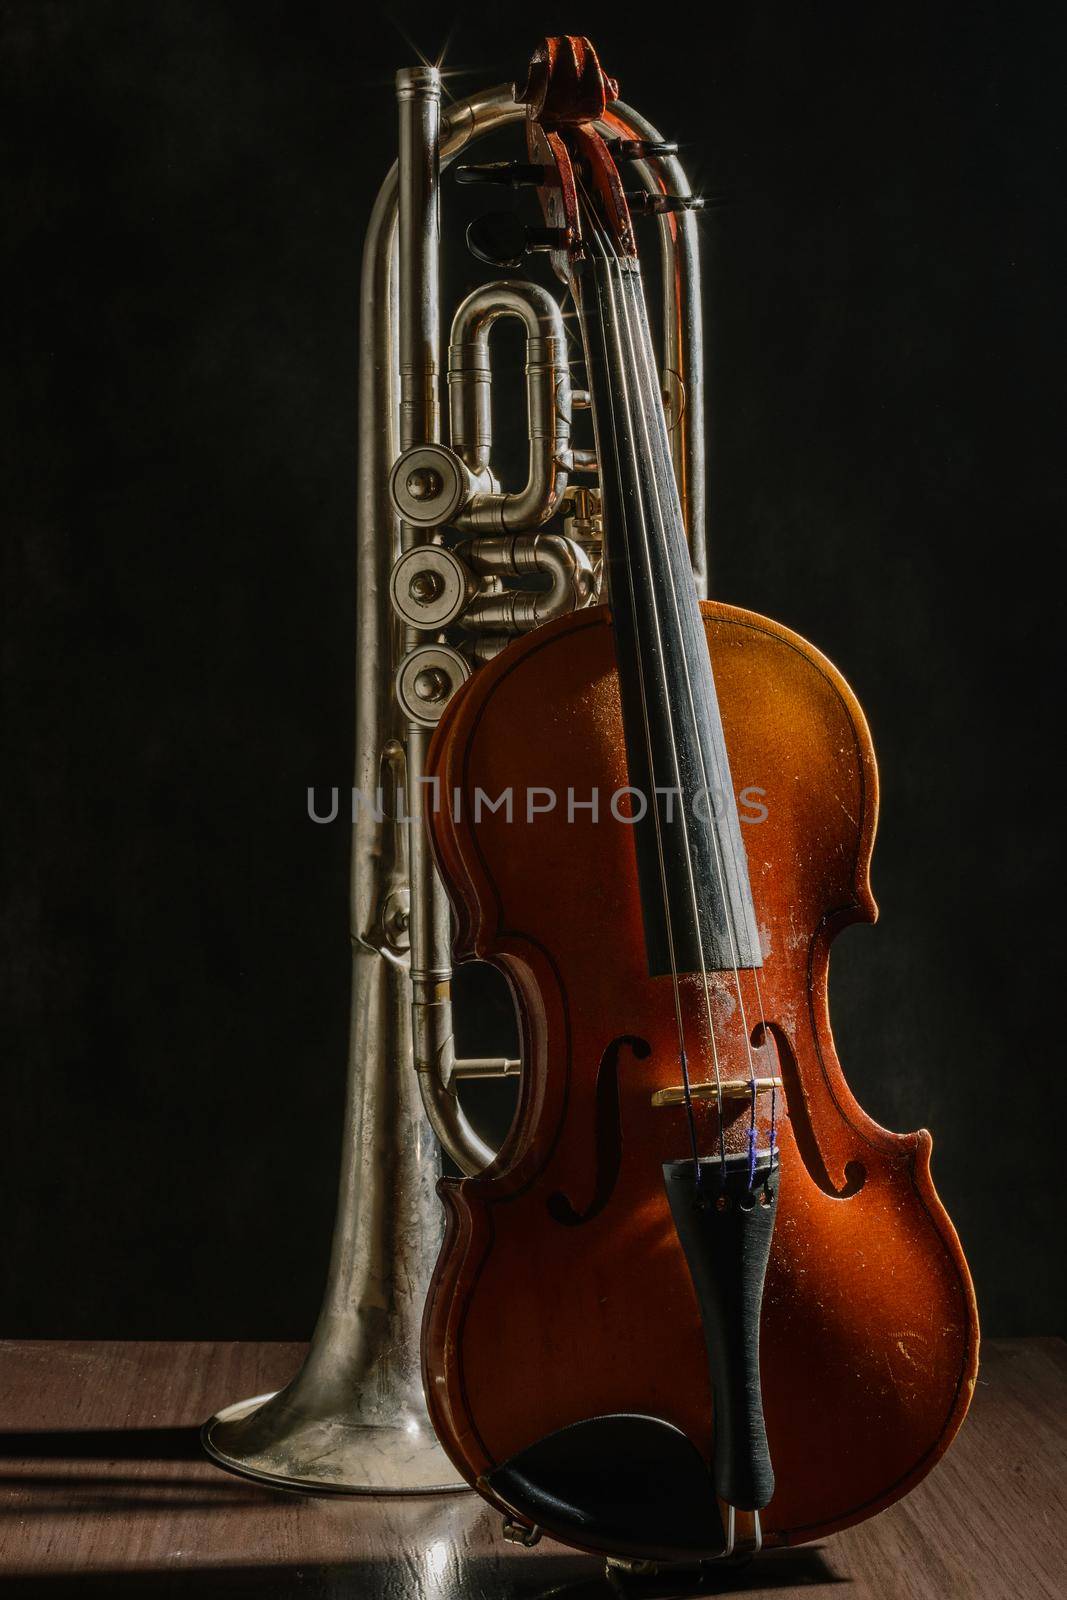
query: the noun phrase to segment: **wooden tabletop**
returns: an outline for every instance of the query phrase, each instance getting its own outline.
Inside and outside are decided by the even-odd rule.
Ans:
[[[282,1344],[0,1342],[0,1587],[5,1596],[241,1595],[326,1600],[591,1600],[733,1592],[800,1600],[1060,1600],[1066,1592],[1067,1344],[1041,1339],[988,1343],[970,1417],[946,1459],[911,1496],[867,1523],[814,1546],[768,1554],[745,1567],[718,1571],[702,1587],[684,1579],[606,1581],[598,1563],[547,1540],[529,1552],[503,1543],[498,1519],[472,1494],[399,1499],[311,1499],[272,1492],[227,1475],[209,1463],[199,1450],[198,1424],[214,1410],[239,1398],[279,1387],[299,1364],[303,1347]]]

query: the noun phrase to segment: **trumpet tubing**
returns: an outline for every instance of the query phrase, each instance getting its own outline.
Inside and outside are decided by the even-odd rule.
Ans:
[[[443,1148],[464,1174],[481,1172],[495,1155],[466,1117],[457,1087],[464,1079],[518,1075],[522,1064],[509,1058],[456,1058],[452,1022],[450,910],[419,818],[428,739],[456,689],[514,637],[598,600],[602,567],[594,454],[571,446],[572,417],[589,399],[572,386],[561,308],[548,292],[521,279],[486,284],[467,296],[453,319],[447,358],[448,442],[442,440],[439,236],[440,172],[481,138],[527,115],[510,83],[443,107],[438,69],[420,65],[397,74],[398,160],[381,187],[366,233],[361,289],[355,787],[389,796],[381,812],[361,806],[353,822],[351,883],[352,1017],[337,1217],[324,1301],[306,1361],[286,1390],[236,1403],[204,1425],[204,1445],[222,1466],[268,1483],[320,1493],[433,1492],[463,1487],[430,1427],[420,1376],[419,1324],[445,1221],[435,1193]],[[684,211],[659,214],[663,293],[662,387],[671,451],[699,593],[706,594],[701,302],[696,218]],[[526,342],[527,481],[516,490],[502,489],[492,469],[490,334],[502,317],[523,323]],[[681,166],[646,119],[619,102],[605,115],[603,133],[633,144],[633,171],[650,197],[690,194]],[[544,531],[559,516],[562,532]]]

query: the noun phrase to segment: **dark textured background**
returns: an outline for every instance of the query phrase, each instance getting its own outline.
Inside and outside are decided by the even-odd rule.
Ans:
[[[348,783],[351,770],[356,291],[362,228],[393,144],[392,71],[443,44],[453,13],[331,4],[41,0],[0,6],[11,200],[5,209],[4,600],[4,761],[2,1326],[8,1336],[305,1336],[317,1312],[332,1219],[347,1024],[346,830],[307,821],[306,786]],[[448,55],[454,93],[516,74],[543,31],[589,30],[629,98],[686,145],[695,179],[729,202],[704,220],[715,592],[798,628],[843,667],[868,712],[882,766],[885,805],[874,871],[883,924],[845,935],[834,963],[833,1009],[845,1070],[864,1105],[891,1128],[935,1130],[935,1176],[970,1256],[989,1333],[1047,1332],[1062,1327],[1060,944],[1059,595],[1051,562],[1062,527],[1061,94],[1050,8],[753,5],[739,1],[615,20],[607,7],[459,15]],[[498,995],[466,981],[465,1046],[506,1042],[509,1022]]]

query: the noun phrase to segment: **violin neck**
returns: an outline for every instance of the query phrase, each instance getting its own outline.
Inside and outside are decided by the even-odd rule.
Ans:
[[[609,599],[615,635],[637,856],[649,973],[725,971],[762,965],[745,855],[720,714],[674,474],[639,267],[636,259],[614,257],[586,262],[577,289],[601,475]]]

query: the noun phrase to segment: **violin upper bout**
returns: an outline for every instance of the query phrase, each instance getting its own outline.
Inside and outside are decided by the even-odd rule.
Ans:
[[[717,681],[728,673],[731,680],[719,689],[725,721],[733,708],[736,731],[730,742],[732,764],[735,745],[745,738],[743,722],[758,707],[754,739],[767,753],[761,765],[798,763],[788,780],[811,787],[810,832],[816,833],[815,807],[823,807],[833,828],[842,818],[846,827],[837,827],[835,848],[839,851],[850,841],[852,866],[847,893],[838,882],[835,896],[823,907],[821,920],[829,937],[851,922],[876,922],[879,911],[871,888],[870,871],[879,811],[879,776],[873,742],[863,709],[845,677],[817,647],[780,623],[740,608],[703,600],[701,606]],[[733,656],[742,657],[742,670],[730,671]],[[758,694],[759,678],[770,685],[769,692]],[[805,750],[810,758],[806,769],[799,769]],[[760,773],[764,782],[778,773]]]

